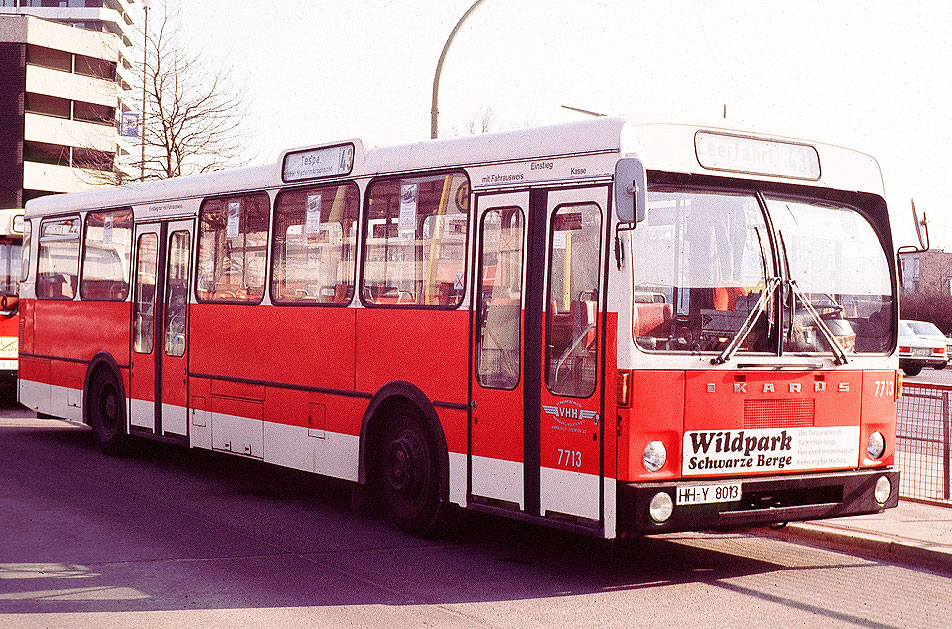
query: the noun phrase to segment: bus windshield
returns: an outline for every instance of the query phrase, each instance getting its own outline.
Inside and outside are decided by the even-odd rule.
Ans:
[[[859,212],[847,207],[745,193],[658,189],[649,191],[646,217],[633,232],[634,284],[634,336],[641,349],[660,351],[720,352],[734,340],[766,291],[782,277],[787,285],[761,304],[753,326],[743,332],[739,352],[830,352],[832,335],[847,354],[862,352],[881,353],[889,350],[892,326],[892,293],[888,259],[872,226]]]
[[[18,292],[18,283],[20,279],[22,258],[21,255],[21,246],[19,242],[5,241],[0,241],[0,296],[16,296]]]
[[[844,347],[847,351],[881,353],[889,350],[893,311],[892,285],[888,260],[873,226],[859,212],[847,207],[824,203],[768,197],[766,203],[789,264],[789,276],[837,335],[845,340]],[[809,334],[810,326],[803,326],[801,336],[796,335],[801,316],[799,308],[794,316],[794,333],[786,340],[790,351],[821,351],[823,343]]]

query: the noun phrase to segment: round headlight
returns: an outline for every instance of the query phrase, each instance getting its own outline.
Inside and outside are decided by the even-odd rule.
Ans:
[[[867,444],[867,452],[871,459],[879,459],[883,454],[885,450],[885,441],[884,437],[880,432],[876,431],[869,436]]]
[[[874,491],[874,497],[877,503],[881,505],[885,504],[889,498],[891,493],[891,484],[889,480],[886,476],[882,476],[877,480]]]
[[[672,514],[674,506],[671,498],[669,494],[665,492],[658,492],[651,500],[649,504],[649,516],[655,522],[660,524],[668,520]]]
[[[651,441],[645,448],[643,454],[643,465],[648,471],[655,472],[661,469],[664,465],[666,461],[666,450],[663,444],[659,441]]]

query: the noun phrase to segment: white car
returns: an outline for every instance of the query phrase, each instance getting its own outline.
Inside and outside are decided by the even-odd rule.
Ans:
[[[947,350],[945,338],[933,324],[925,322],[903,320],[899,321],[899,340],[898,344],[900,367],[906,375],[913,376],[918,375],[924,367],[932,367],[936,369],[943,369],[948,363]],[[917,334],[912,324],[917,324],[921,329],[928,330],[927,326],[931,326],[938,335],[932,334],[925,336]]]

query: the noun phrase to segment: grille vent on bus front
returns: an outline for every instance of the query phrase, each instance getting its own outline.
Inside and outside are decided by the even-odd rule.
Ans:
[[[810,427],[814,426],[815,407],[813,399],[801,399],[797,400],[746,400],[744,408],[744,429],[802,427]]]

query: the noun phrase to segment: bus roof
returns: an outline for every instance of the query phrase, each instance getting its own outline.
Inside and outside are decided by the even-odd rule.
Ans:
[[[326,148],[353,145],[353,161],[348,176],[355,178],[391,173],[610,153],[640,157],[648,170],[740,177],[773,181],[802,182],[810,185],[883,194],[882,177],[875,159],[863,153],[832,145],[707,126],[665,123],[642,123],[623,118],[601,117],[569,123],[367,149],[358,138],[291,149],[283,152],[276,163],[71,194],[46,196],[27,202],[27,215],[34,216],[81,210],[115,207],[277,187],[283,185],[282,172],[286,156]],[[702,165],[698,146],[708,150],[708,140],[721,142],[715,147],[730,154],[743,148],[771,150],[795,147],[802,153],[816,152],[819,172],[817,177],[791,177],[771,172],[759,172],[718,162],[713,169],[709,163]],[[310,183],[316,180],[305,178],[292,183]]]

